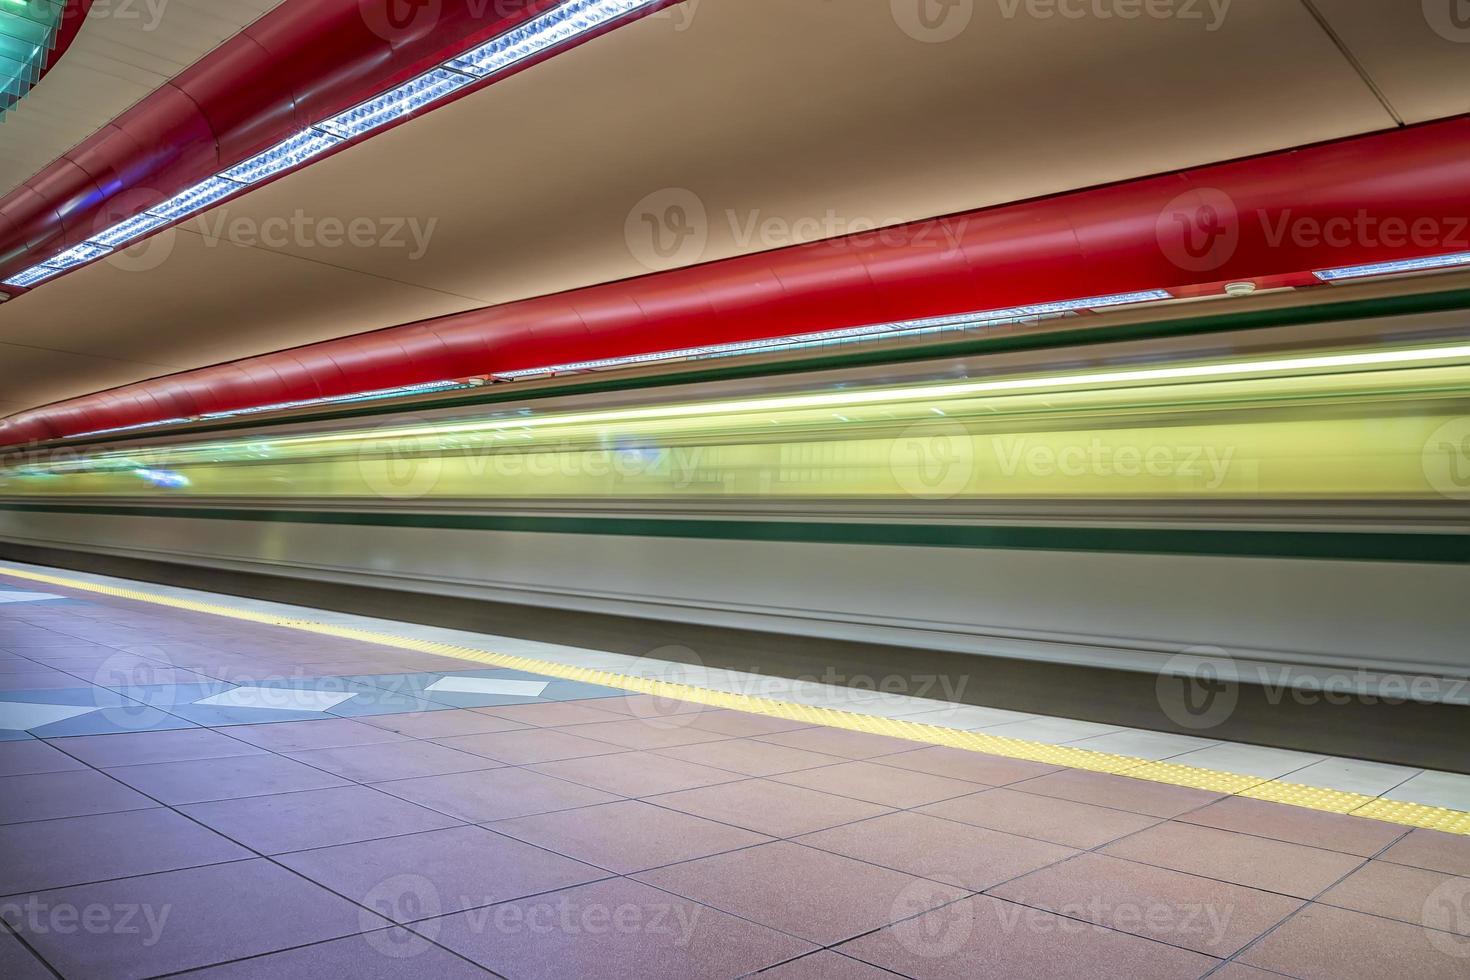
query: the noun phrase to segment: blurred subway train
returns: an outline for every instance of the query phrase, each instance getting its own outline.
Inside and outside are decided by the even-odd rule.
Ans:
[[[1470,335],[1459,312],[1085,344],[1063,332],[1069,323],[1029,325],[1032,349],[842,366],[819,350],[780,358],[781,370],[720,376],[742,360],[710,359],[620,373],[532,379],[393,403],[357,402],[304,418],[300,409],[261,419],[107,434],[7,455],[0,471],[0,537],[9,547],[114,558],[489,602],[553,616],[576,613],[1039,664],[1153,673],[1202,658],[1223,658],[1246,677],[1306,685],[1349,673],[1354,688],[1372,693],[1385,676],[1435,678],[1427,700],[1467,701],[1466,595],[1470,595]]]

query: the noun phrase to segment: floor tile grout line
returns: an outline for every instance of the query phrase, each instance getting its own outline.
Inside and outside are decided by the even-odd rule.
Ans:
[[[1302,905],[1234,953],[1212,973],[1236,962],[1238,958],[1279,930],[1307,909],[1317,904],[1320,898],[1368,866],[1381,855],[1400,842],[1412,831],[1406,833],[1386,844],[1372,855],[1361,859],[1358,865],[1304,901]]]
[[[762,974],[766,974],[804,959],[826,953],[831,953],[849,961],[860,964],[890,975],[908,980],[913,980],[913,975],[899,972],[887,967],[878,967],[860,960],[833,947],[829,946],[819,948],[756,970],[737,975],[733,980],[759,980]]]
[[[167,606],[168,602],[155,594],[141,592],[113,587],[93,587],[100,590],[110,588],[113,592],[130,594],[115,596],[121,600],[132,599],[147,602],[161,602]],[[211,606],[207,603],[194,602],[194,605],[200,605],[208,607],[201,610],[188,610],[204,617],[211,614],[230,616],[240,612],[229,607],[217,606]],[[411,642],[406,638],[389,634],[380,634],[387,642],[371,636],[359,636],[350,638],[363,642],[386,646],[395,641],[399,643]],[[53,576],[46,576],[12,569],[8,571],[0,566],[0,574],[10,574],[25,578],[40,580],[61,582],[65,588],[66,580],[57,579]],[[1156,764],[1157,760],[1145,760],[1133,759],[1134,765],[1115,771],[1125,775],[1134,770],[1144,768],[1151,764]],[[1238,795],[1254,788],[1258,788],[1274,781],[1269,779],[1258,779],[1256,783],[1235,789],[1232,795]],[[1391,817],[1374,817],[1374,819],[1380,819],[1402,825],[1415,825],[1404,819],[1398,819]],[[294,629],[304,628],[301,622],[288,622],[286,623],[265,623],[261,625],[281,625]],[[1408,804],[1430,810],[1443,809],[1424,804],[1413,804]],[[828,708],[824,710],[834,711],[840,714],[854,714],[843,709]],[[859,716],[873,720],[887,720],[877,716],[872,716],[859,713]],[[249,616],[237,616],[237,618],[244,618],[258,622],[258,614],[253,618]],[[1369,804],[1365,803],[1348,812],[1356,812]],[[1461,811],[1448,810],[1448,812],[1461,816],[1466,816]],[[334,635],[324,629],[323,631],[311,630],[315,632],[323,632],[327,635]],[[378,623],[391,623],[392,621],[377,620]],[[1378,797],[1368,802],[1375,802],[1383,797]],[[517,657],[516,659],[525,660],[533,658]],[[1286,801],[1279,801],[1275,802],[1284,802],[1288,805],[1296,805]],[[1157,780],[1164,782],[1168,785],[1168,780]],[[206,593],[198,593],[206,596],[211,595]],[[305,625],[312,625],[308,620]],[[1239,777],[1243,778],[1257,778],[1255,777]],[[603,674],[608,673],[604,669]],[[494,656],[489,654],[485,656]]]
[[[279,861],[275,860],[276,855],[267,854],[244,842],[236,839],[216,828],[212,827],[198,820],[191,815],[139,791],[130,787],[126,787],[150,799],[154,799],[160,806],[199,826],[209,833],[213,833],[251,853],[256,855],[256,858],[251,858],[239,859],[242,861],[259,859],[267,861],[274,866],[283,870],[317,888],[322,888],[330,893],[335,894],[332,890],[308,877],[295,869],[288,866]],[[391,920],[388,920],[379,913],[358,902],[348,899],[344,896],[340,896],[351,904],[356,906],[361,910],[377,916],[392,925]],[[141,875],[129,876],[113,880],[127,880],[128,878],[145,877],[149,874],[162,874],[173,873],[169,871],[162,872],[152,872]],[[220,864],[240,863],[236,861],[218,862],[215,864],[203,865],[190,869],[173,869],[176,870],[197,870],[198,867],[211,867]],[[472,963],[472,961],[465,957],[446,947],[441,947],[453,955]],[[205,966],[216,966],[220,964],[212,963],[188,968],[191,969],[199,969]],[[350,938],[354,935],[362,935],[362,932],[357,932],[344,937],[334,937],[337,939]],[[59,889],[42,889],[38,891],[41,893],[58,890]],[[427,937],[423,937],[432,945],[440,945]],[[77,761],[85,765],[90,765],[84,760],[77,758]],[[89,767],[95,771],[102,772],[105,776],[106,773],[95,767]],[[412,836],[409,834],[403,835],[391,835],[394,836]],[[361,915],[359,915],[359,925],[361,922]],[[78,887],[76,886],[61,886],[64,887]],[[119,781],[120,785],[127,786]],[[51,966],[48,960],[46,965]],[[454,829],[452,828],[440,828],[443,829]],[[388,838],[377,838],[380,839],[390,839]],[[281,852],[284,853],[294,853],[292,852]],[[333,940],[323,940],[326,941],[335,941]],[[473,964],[477,966],[480,964]]]
[[[1178,872],[1202,879],[1240,887],[1244,887],[1270,894],[1301,901],[1309,904],[1315,899],[1303,899],[1299,896],[1295,896],[1247,885],[1193,872],[1184,871],[1131,858],[1126,858],[1108,854],[1101,854],[1100,848],[1111,846],[1133,837],[1146,833],[1166,824],[1179,821],[1181,817],[1198,813],[1222,801],[1214,800],[1186,810],[1173,816],[1160,818],[1158,822],[1150,826],[1123,835],[1089,850],[1098,852],[1101,856],[1110,857],[1140,866]],[[1371,860],[1360,855],[1350,854],[1288,841],[1279,841],[1273,838],[1261,838],[1255,835],[1234,831],[1229,831],[1205,825],[1190,824],[1189,826],[1255,839],[1270,840],[1274,842],[1357,858],[1364,861]],[[1382,848],[1378,854],[1397,843],[1413,831],[1406,827],[1401,834]],[[1361,869],[1360,865],[1349,875]]]
[[[634,876],[646,874],[654,870],[659,870],[670,867],[675,867],[684,864],[691,864],[709,857],[715,857],[750,849],[765,846],[772,843],[788,843],[849,860],[871,867],[890,872],[900,874],[915,880],[928,881],[934,884],[957,889],[965,893],[952,901],[931,909],[924,910],[908,918],[914,918],[928,913],[957,902],[981,896],[996,898],[995,897],[988,894],[990,889],[997,888],[1023,877],[1057,865],[1066,863],[1077,857],[1082,853],[1091,853],[1099,848],[1107,846],[1115,841],[1106,841],[1094,846],[1094,848],[1083,850],[1079,850],[1077,854],[1073,854],[1059,860],[1043,866],[1017,875],[1005,881],[994,884],[985,889],[978,890],[964,885],[958,885],[932,878],[910,871],[894,868],[865,859],[826,850],[815,845],[806,843],[798,838],[811,835],[854,825],[891,816],[897,813],[912,812],[917,812],[915,808],[911,807],[909,808],[891,808],[888,813],[878,814],[837,824],[814,831],[783,837],[775,837],[771,840],[765,841],[711,854],[663,865],[653,869],[646,869],[623,876],[640,880]],[[1165,946],[1170,946],[1176,948],[1183,949],[1189,952],[1199,953],[1200,951],[1190,949],[1147,936],[1142,936],[1099,923],[1095,923],[1062,913],[1031,906],[1009,899],[997,899],[996,900],[1006,902],[1010,904],[1031,908],[1051,914],[1056,915],[1061,918],[1065,918],[1085,924],[1104,931],[1113,932]],[[823,947],[825,949],[831,949],[835,946],[851,941],[867,934],[891,927],[908,919],[900,919],[875,928],[867,933],[860,934]],[[1157,818],[1157,822],[1147,829],[1169,822],[1170,818],[1165,817],[1161,818]],[[755,833],[761,833],[750,828],[732,824],[727,825]],[[1176,872],[1193,877],[1197,877],[1204,878],[1204,876],[1193,875],[1187,872]],[[1238,883],[1224,883],[1227,884],[1232,884],[1237,887],[1250,888],[1250,886],[1239,885]],[[691,901],[698,901],[687,896],[678,896]],[[724,911],[728,914],[735,914],[725,910],[721,910],[716,906],[711,906],[720,911]],[[994,833],[1005,834],[1009,832],[991,830]],[[699,816],[703,819],[714,819],[695,814],[688,814],[690,815]],[[1065,847],[1069,845],[1058,845],[1053,842],[1043,842],[1052,844],[1055,846],[1061,846]],[[951,822],[972,827],[975,825],[965,825],[958,821],[950,821]],[[914,806],[926,806],[931,804],[917,804]],[[976,828],[978,829],[989,830],[989,828]],[[669,893],[678,895],[677,891]],[[1164,869],[1167,870],[1175,871],[1178,869]],[[1203,804],[1206,806],[1211,805],[1214,801],[1209,804]],[[756,923],[759,925],[766,925],[763,923]],[[775,928],[767,925],[766,928]],[[673,811],[683,813],[686,811]],[[1249,889],[1259,891],[1261,889]],[[1143,816],[1154,816],[1152,815],[1140,815]],[[826,794],[835,796],[837,794]],[[572,857],[569,855],[562,855],[568,857]],[[643,882],[646,884],[652,884],[648,882]],[[1200,954],[1208,956],[1211,954]],[[659,889],[667,891],[668,889]],[[801,939],[804,937],[795,937]],[[803,939],[803,941],[812,941]],[[1212,957],[1218,959],[1220,957]],[[652,805],[659,805],[655,803]],[[580,859],[572,858],[574,860]]]
[[[112,884],[155,875],[227,866],[233,864],[241,864],[262,859],[259,855],[251,854],[243,857],[185,865],[180,867],[113,876],[106,878],[92,879],[7,893],[0,896],[0,904],[7,900],[39,895],[44,893],[75,888],[88,888],[100,885]],[[152,809],[165,809],[161,807]]]
[[[278,950],[272,950],[201,966],[190,967],[183,970],[151,975],[147,980],[169,980],[169,978],[188,977],[204,971],[261,959],[277,954],[294,952],[332,943],[349,940],[405,927],[390,924],[383,928],[342,937],[297,945]],[[429,940],[430,944],[447,952],[459,959],[484,972],[486,976],[500,980],[510,980],[503,976],[453,950]]]
[[[43,969],[59,980],[67,980],[23,935],[14,929],[0,915],[0,935],[7,935],[12,938],[41,965]]]
[[[921,878],[924,876],[917,876],[910,872],[904,872],[898,869],[892,869],[882,865],[877,865],[872,862],[862,861],[862,859],[851,859],[853,860],[857,860],[863,863],[868,864],[875,867],[885,868],[887,870],[902,874],[908,875],[910,877],[916,877]],[[252,746],[253,748],[260,749],[264,751],[269,753],[286,757],[284,753],[279,752],[273,749],[269,749],[258,746]],[[815,850],[821,850],[820,848],[816,848],[809,845],[804,844],[789,837],[785,838],[779,838],[783,840],[802,846],[811,847]],[[858,760],[844,759],[833,763],[830,765],[839,765],[854,761],[862,761]],[[406,738],[410,740],[423,741],[433,741],[430,739],[416,738],[412,736],[406,736]],[[895,812],[903,812],[906,810],[912,810],[912,807],[908,808],[896,808],[890,811],[890,813]],[[1207,806],[1212,805],[1215,801],[1210,801],[1207,803],[1202,804],[1200,808],[1196,809],[1201,809]],[[1169,822],[1167,821],[1172,818],[1165,817],[1159,819],[1159,823]],[[624,751],[641,751],[634,748],[624,747]],[[975,893],[973,889],[964,889],[963,886],[959,886],[964,890],[972,894]],[[1072,858],[1070,857],[1054,863],[1065,863],[1066,860],[1070,860]],[[826,794],[836,796],[839,798],[848,799],[845,797],[841,797],[840,794]],[[1097,847],[1101,847],[1106,846],[1107,843],[1111,843],[1113,842],[1106,842],[1106,843],[1097,845]],[[615,872],[611,872],[610,869],[600,869],[605,871],[609,871],[610,874],[616,874]],[[639,874],[647,873],[647,869],[642,870],[644,871],[636,872]],[[573,860],[578,860],[568,855],[562,855]],[[527,763],[523,765],[532,765],[539,764],[541,763]],[[915,804],[914,806],[930,805],[927,803],[923,804]],[[1042,869],[1033,869],[1033,871],[1026,873],[1029,874]],[[486,827],[485,829],[493,831],[493,828]],[[876,819],[876,816],[871,818],[864,818],[867,819]],[[1110,928],[1105,926],[1099,926],[1102,928]],[[1000,886],[998,885],[993,885],[992,888]],[[948,887],[957,887],[952,885],[948,885]],[[762,846],[758,844],[756,845],[749,845],[752,846]],[[1172,944],[1165,943],[1162,945],[1170,945]],[[1088,920],[1076,920],[1085,922]],[[1151,937],[1139,937],[1147,939]],[[940,882],[940,884],[949,884],[947,883]],[[960,795],[971,795],[973,794],[962,794]],[[1184,811],[1187,813],[1195,811]],[[624,877],[631,877],[626,875],[621,876]],[[707,744],[705,743],[694,743],[697,744]],[[1090,923],[1088,924],[1098,925],[1094,923]],[[677,863],[686,863],[684,862],[674,862]],[[248,745],[252,743],[243,743]],[[534,844],[530,846],[539,846]],[[1040,778],[1038,777],[1029,777],[1032,778]],[[797,836],[805,836],[803,835],[794,835]],[[615,795],[622,795],[620,794],[612,794]],[[630,799],[637,799],[635,798],[627,798]],[[608,880],[606,879],[598,879],[601,880]],[[585,864],[587,862],[580,862]],[[860,821],[853,821],[856,822],[862,822]],[[1230,883],[1233,884],[1239,884],[1237,883]],[[1115,931],[1121,931],[1119,930],[1112,930]],[[1130,935],[1136,935],[1134,934],[1127,934]],[[737,736],[736,738],[742,738]],[[895,754],[901,754],[900,752]],[[521,768],[518,765],[517,768]],[[271,795],[277,795],[276,793]],[[166,803],[165,806],[169,806]],[[877,805],[883,805],[882,803]],[[1153,825],[1157,827],[1157,824]],[[265,855],[261,856],[269,857]],[[1023,875],[1016,877],[1022,877]],[[494,761],[499,761],[497,760],[491,760]],[[753,777],[756,778],[761,778],[759,777]],[[822,791],[816,791],[819,792],[824,792]],[[1126,812],[1131,812],[1129,811],[1123,811]],[[741,828],[744,829],[749,829],[747,828]],[[826,829],[831,829],[829,828],[823,828]],[[525,843],[530,843],[528,842],[522,842]],[[558,852],[553,852],[554,853],[560,853]],[[725,853],[730,853],[728,852],[722,852]],[[1172,870],[1177,870],[1175,869],[1169,869]],[[1245,887],[1250,887],[1248,886],[1242,886]],[[754,740],[753,738],[749,740]],[[883,815],[888,815],[887,813]],[[841,824],[837,826],[842,826]],[[402,836],[401,834],[397,836]],[[504,836],[509,836],[508,834]],[[541,848],[544,850],[546,848]],[[310,878],[306,880],[311,880]],[[928,880],[933,880],[932,878]],[[515,900],[520,900],[519,898]],[[498,902],[494,904],[499,904]],[[1157,941],[1156,939],[1152,941]],[[1181,816],[1184,814],[1180,814]]]
[[[622,748],[628,748],[628,746],[622,746]],[[840,764],[838,763],[832,763],[835,764]]]

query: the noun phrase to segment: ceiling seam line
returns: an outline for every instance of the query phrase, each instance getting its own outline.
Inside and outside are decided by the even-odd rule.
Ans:
[[[265,254],[301,261],[342,272],[358,275],[384,282],[433,293],[441,296],[454,298],[479,305],[469,308],[475,310],[502,304],[436,287],[424,285],[344,265],[339,265],[328,261],[256,244],[248,244],[235,241],[225,236],[212,236],[203,231],[188,226],[197,215],[170,229],[195,235],[203,240],[224,243],[240,248],[245,248]],[[226,202],[222,207],[227,208],[231,202]]]
[[[1302,4],[1343,56],[1355,70],[1365,84],[1398,126],[1403,127],[1407,125],[1404,119],[1361,61],[1317,7],[1313,0],[1301,0]]]

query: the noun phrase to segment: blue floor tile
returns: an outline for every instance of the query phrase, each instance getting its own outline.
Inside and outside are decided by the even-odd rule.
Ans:
[[[309,720],[322,720],[333,716],[324,712],[235,707],[189,704],[182,704],[169,707],[170,713],[204,727],[221,727],[233,725]]]
[[[358,675],[343,679],[357,685],[399,696],[424,700],[430,698],[425,689],[441,678],[440,674],[418,673],[414,674]]]
[[[542,698],[555,701],[577,700],[627,696],[632,692],[626,690],[588,683],[568,680],[553,680],[542,694]]]
[[[334,675],[325,675],[313,677],[272,677],[260,680],[241,681],[238,686],[243,686],[274,689],[343,692],[365,689],[371,686],[353,677]]]
[[[13,691],[0,691],[0,702],[44,703],[66,705],[108,707],[136,703],[131,699],[109,689],[94,686],[84,687]]]
[[[442,691],[425,692],[423,697],[451,707],[464,708],[494,707],[543,702],[549,699],[542,697],[533,697],[499,694],[488,694]]]
[[[163,708],[182,704],[186,704],[234,689],[237,685],[221,682],[191,683],[151,685],[120,689],[132,700]]]
[[[127,733],[150,731],[160,731],[199,727],[191,722],[156,708],[139,705],[134,708],[110,708],[31,729],[33,735],[43,738]]]
[[[344,717],[355,717],[440,710],[448,710],[454,706],[384,691],[364,693],[332,708],[327,713]]]
[[[21,740],[33,738],[28,732],[5,730],[0,730],[0,742]]]

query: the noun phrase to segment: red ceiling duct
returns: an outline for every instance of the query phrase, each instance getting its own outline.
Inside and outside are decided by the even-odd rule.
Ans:
[[[153,92],[0,201],[0,281],[9,277],[276,144],[313,123],[355,106],[555,6],[560,0],[444,0],[410,4],[400,0],[288,0]],[[612,28],[612,23],[497,73],[497,81]],[[681,0],[669,0],[641,9],[640,17]],[[64,28],[80,23],[69,11]],[[125,207],[108,206],[122,194]],[[465,94],[489,80],[462,89]]]
[[[839,238],[555,294],[354,336],[147,381],[16,415],[0,423],[0,445],[12,445],[167,419],[456,378],[720,343],[1153,289],[1191,296],[1208,284],[1250,279],[1270,283],[1313,283],[1312,270],[1470,250],[1470,117],[1457,119],[962,214],[857,236]]]

